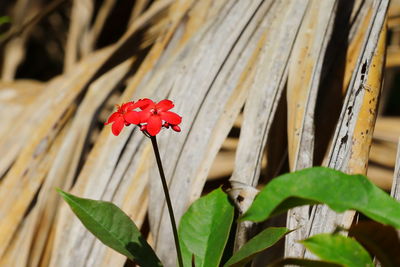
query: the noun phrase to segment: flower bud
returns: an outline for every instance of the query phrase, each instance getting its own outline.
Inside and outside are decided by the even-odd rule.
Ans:
[[[181,131],[181,128],[177,125],[173,125],[172,128],[174,131],[179,132]]]

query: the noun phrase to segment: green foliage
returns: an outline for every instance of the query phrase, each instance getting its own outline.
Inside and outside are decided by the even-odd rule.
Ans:
[[[301,241],[304,246],[316,255],[322,259],[331,262],[340,264],[347,267],[374,266],[371,258],[366,250],[354,239],[337,234],[319,234],[311,237],[305,240]]]
[[[220,189],[218,189],[205,196],[195,201],[181,219],[179,229],[179,237],[183,256],[184,266],[191,266],[192,262],[192,258],[194,255],[195,267],[208,267],[219,266],[229,235],[234,215],[234,207],[229,200],[228,196]]]
[[[400,203],[372,184],[364,175],[350,175],[331,169],[320,167],[316,167],[283,175],[274,179],[259,193],[249,210],[240,219],[258,222],[297,206],[308,204],[324,203],[337,212],[342,212],[348,209],[354,209],[379,222],[400,228]],[[182,216],[179,228],[179,240],[183,256],[184,266],[209,267],[216,267],[222,265],[221,261],[230,233],[234,216],[234,207],[226,193],[221,189],[217,189],[193,203],[186,213]],[[142,266],[162,266],[155,253],[144,239],[135,225],[127,215],[112,203],[79,198],[65,192],[58,190],[62,196],[85,226],[90,231],[105,244],[131,259],[136,261]],[[292,264],[304,266],[373,266],[371,258],[367,252],[355,239],[335,234],[318,234],[301,242],[305,247],[322,259],[320,260],[296,259],[290,258],[277,261],[270,266],[283,266],[287,264]],[[224,267],[243,266],[252,260],[257,254],[273,245],[291,231],[283,227],[272,227],[264,230],[249,241],[226,262]],[[356,232],[370,248],[385,256],[380,250],[376,248],[370,238],[365,238],[365,230]]]
[[[76,197],[59,189],[57,189],[60,194],[69,205],[74,213],[81,221],[85,227],[106,245],[140,264],[140,266],[149,267],[162,266],[160,261],[152,249],[143,237],[138,229],[131,219],[120,209],[112,203],[103,201],[99,201]]]
[[[356,224],[352,225],[349,231],[349,236],[353,237],[365,248],[374,256],[378,259],[382,266],[389,267],[393,267],[400,266],[400,240],[398,235],[396,231],[393,227],[381,224],[376,222],[370,221],[360,221]]]
[[[343,212],[349,209],[358,211],[379,222],[400,228],[400,203],[374,185],[364,175],[349,175],[332,169],[321,167],[315,167],[291,173],[285,174],[274,179],[259,193],[249,210],[245,213],[241,219],[242,221],[247,220],[259,222],[296,206],[308,204],[324,203],[337,212]]]
[[[10,23],[11,21],[10,17],[6,16],[0,16],[0,26],[3,24]]]
[[[302,259],[298,258],[284,258],[286,259],[281,259],[276,261],[273,263],[268,265],[268,267],[274,267],[289,266],[287,265],[294,266],[315,267],[322,267],[320,266],[327,267],[343,267],[342,265],[325,261],[319,260]]]
[[[236,267],[243,266],[250,261],[259,253],[275,244],[277,242],[287,234],[291,232],[290,230],[284,227],[271,227],[264,230],[250,240],[239,250],[232,256],[224,266],[225,267]]]

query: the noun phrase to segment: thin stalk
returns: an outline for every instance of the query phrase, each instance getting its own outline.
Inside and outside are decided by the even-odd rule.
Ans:
[[[183,263],[180,245],[179,242],[177,229],[173,210],[171,201],[167,184],[162,164],[160,156],[156,138],[155,136],[150,136],[151,142],[152,140],[153,149],[155,154],[156,160],[160,175],[163,188],[169,213],[169,215],[172,227],[177,254],[179,265],[181,267],[183,267]]]

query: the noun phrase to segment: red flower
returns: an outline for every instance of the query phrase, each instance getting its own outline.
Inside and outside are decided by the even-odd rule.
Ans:
[[[180,132],[181,130],[178,124],[180,125],[182,118],[174,112],[168,111],[175,106],[172,101],[166,99],[156,103],[149,99],[141,99],[136,102],[131,102],[125,103],[119,106],[117,104],[118,110],[111,115],[105,125],[112,123],[112,133],[117,136],[118,136],[124,126],[128,126],[131,124],[135,124],[139,126],[141,131],[146,131],[149,135],[154,136],[159,133],[162,127],[168,128],[171,127],[175,131]],[[139,108],[142,111],[134,111]]]
[[[105,125],[112,123],[112,133],[117,136],[119,135],[124,126],[127,126],[131,124],[139,124],[140,122],[140,117],[139,112],[133,110],[141,106],[140,102],[135,103],[132,101],[133,102],[128,102],[121,105],[121,106],[117,105],[118,109],[117,111],[112,114],[111,115]]]
[[[168,110],[173,109],[174,105],[172,101],[166,99],[156,103],[149,99],[142,99],[141,102],[140,123],[147,123],[144,125],[142,125],[141,130],[145,130],[152,136],[158,134],[163,126],[167,128],[170,126],[174,130],[179,132],[181,128],[177,125],[181,123],[182,119],[179,115]]]

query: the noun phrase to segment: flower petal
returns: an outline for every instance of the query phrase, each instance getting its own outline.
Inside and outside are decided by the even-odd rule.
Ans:
[[[144,99],[140,99],[134,104],[134,108],[139,108],[143,110],[149,107],[155,108],[155,104],[152,100],[145,98]]]
[[[119,112],[115,112],[113,113],[112,113],[108,119],[109,120],[105,123],[104,124],[106,125],[111,123],[117,120],[121,115]]]
[[[116,120],[115,121],[112,125],[112,133],[116,136],[118,136],[123,128],[125,124],[125,122],[122,116]]]
[[[157,111],[167,111],[173,108],[174,106],[173,102],[169,100],[165,99],[156,104],[156,107]]]
[[[135,104],[132,100],[131,102],[123,103],[120,108],[120,111],[123,113],[127,112],[134,109],[134,106]]]
[[[147,132],[152,136],[154,136],[160,132],[162,126],[162,122],[161,117],[157,115],[152,115],[154,116],[150,116],[147,121]]]
[[[142,123],[146,123],[151,115],[153,115],[153,114],[150,110],[153,108],[149,107],[144,110],[140,112],[139,111],[140,118],[140,122]]]
[[[135,111],[130,111],[125,114],[124,113],[124,117],[125,121],[131,124],[139,124],[141,119],[141,115],[140,117],[139,112]]]
[[[164,111],[166,112],[162,112],[160,115],[162,119],[163,120],[171,124],[176,125],[180,124],[182,120],[182,118],[177,114],[173,112],[169,111]]]

